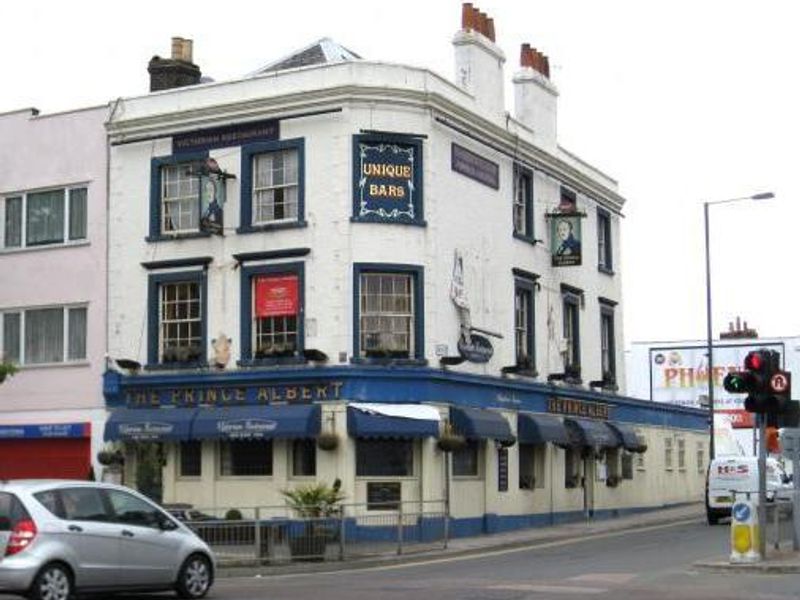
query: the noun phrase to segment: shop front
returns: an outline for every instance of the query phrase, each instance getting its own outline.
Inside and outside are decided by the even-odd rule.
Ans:
[[[90,479],[93,475],[91,460],[91,423],[86,422],[78,423],[61,423],[0,425],[0,479],[56,478],[61,479]]]

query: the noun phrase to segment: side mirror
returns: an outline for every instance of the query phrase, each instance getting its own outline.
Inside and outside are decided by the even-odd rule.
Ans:
[[[158,524],[160,529],[163,531],[173,531],[177,529],[178,525],[170,518],[165,515],[160,515]]]

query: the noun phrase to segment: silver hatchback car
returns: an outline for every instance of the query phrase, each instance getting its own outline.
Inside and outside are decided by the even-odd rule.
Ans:
[[[77,593],[175,590],[180,597],[192,599],[204,597],[213,583],[215,560],[210,548],[188,528],[139,493],[121,486],[94,482],[43,480],[0,481],[0,593],[14,593],[28,596],[34,600],[67,600]]]

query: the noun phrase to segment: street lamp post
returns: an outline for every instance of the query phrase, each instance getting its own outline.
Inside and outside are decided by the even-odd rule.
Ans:
[[[709,211],[711,205],[728,203],[749,200],[764,200],[774,198],[774,192],[764,192],[748,196],[724,200],[704,202],[705,248],[706,276],[706,302],[707,324],[707,373],[708,391],[707,395],[709,406],[710,430],[710,441],[709,450],[710,460],[715,459],[714,394],[713,332],[712,323],[712,300],[711,289],[710,256]]]

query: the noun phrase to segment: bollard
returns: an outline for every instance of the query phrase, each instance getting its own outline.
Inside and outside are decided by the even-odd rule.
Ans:
[[[758,551],[759,529],[756,512],[757,504],[744,496],[735,497],[731,512],[731,546],[730,563],[751,563],[760,561],[762,557]]]

